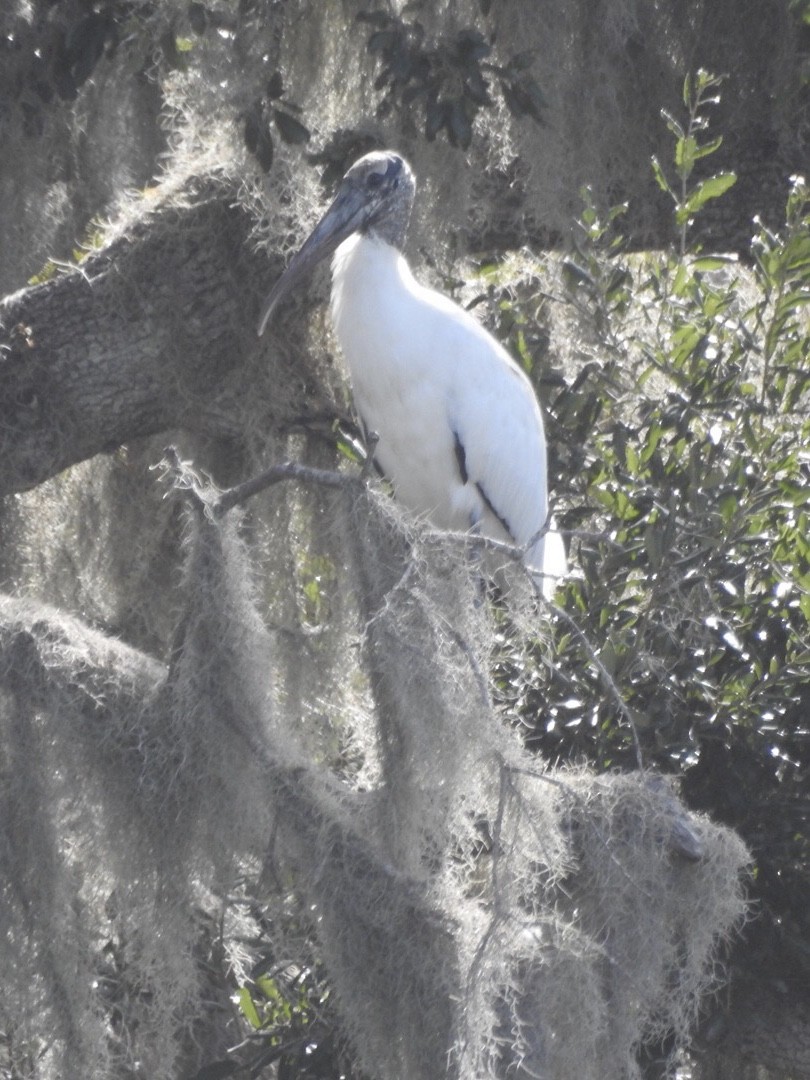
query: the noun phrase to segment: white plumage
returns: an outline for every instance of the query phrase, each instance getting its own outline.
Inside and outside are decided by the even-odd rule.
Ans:
[[[379,436],[374,455],[402,504],[441,528],[461,530],[475,529],[488,536],[527,547],[526,564],[543,576],[546,595],[565,572],[564,548],[558,532],[543,533],[548,517],[545,434],[538,402],[527,376],[476,319],[446,297],[417,283],[401,251],[415,186],[409,167],[398,155],[388,152],[366,155],[350,169],[333,204],[268,297],[258,332],[262,332],[278,300],[313,263],[333,250],[331,307],[334,330],[349,369],[356,409],[367,431]]]

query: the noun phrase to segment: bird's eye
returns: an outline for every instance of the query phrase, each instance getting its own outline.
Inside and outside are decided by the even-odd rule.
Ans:
[[[372,188],[376,188],[380,186],[383,180],[384,173],[376,172],[370,172],[366,181],[367,187]]]

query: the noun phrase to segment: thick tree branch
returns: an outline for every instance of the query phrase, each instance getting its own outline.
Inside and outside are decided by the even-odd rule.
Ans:
[[[245,404],[273,415],[274,405],[256,392],[256,374],[267,366],[254,331],[258,295],[271,274],[266,258],[251,250],[248,213],[234,206],[234,195],[224,184],[212,181],[145,211],[143,216],[71,270],[6,298],[0,305],[0,495],[26,490],[74,463],[133,438],[179,427],[237,435],[245,422]]]

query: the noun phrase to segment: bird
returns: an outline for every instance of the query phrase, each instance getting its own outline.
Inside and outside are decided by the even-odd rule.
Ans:
[[[332,257],[331,318],[334,332],[347,365],[356,412],[367,436],[373,433],[375,462],[391,483],[397,502],[440,529],[471,532],[522,547],[524,562],[547,598],[567,571],[563,541],[548,515],[547,452],[542,413],[532,385],[520,366],[472,314],[441,293],[417,282],[403,253],[416,187],[413,170],[400,154],[389,150],[367,153],[348,169],[331,204],[265,299],[257,330],[261,337],[280,302],[326,257]]]

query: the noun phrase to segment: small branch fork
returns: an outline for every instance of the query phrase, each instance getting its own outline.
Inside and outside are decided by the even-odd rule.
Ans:
[[[359,477],[346,475],[333,470],[322,469],[287,460],[272,466],[240,484],[224,490],[218,490],[211,481],[206,479],[188,462],[182,460],[175,446],[165,448],[163,460],[154,468],[162,469],[164,475],[170,478],[174,487],[191,492],[203,503],[213,518],[219,519],[236,506],[274,485],[289,480],[311,485],[351,491],[367,481],[374,464],[374,450],[380,438],[376,433],[370,432],[366,440],[366,454]]]
[[[278,483],[289,480],[296,480],[302,483],[346,490],[357,485],[357,478],[343,475],[335,471],[317,468],[290,461],[285,461],[275,465],[242,483],[221,492],[214,506],[215,517],[222,517],[231,509],[264,490]]]
[[[170,445],[164,452],[164,457],[155,468],[161,470],[164,477],[168,478],[176,489],[192,493],[214,519],[220,519],[232,509],[272,486],[288,480],[293,480],[306,484],[344,490],[358,490],[358,477],[344,475],[335,471],[317,468],[290,461],[284,461],[272,466],[244,482],[233,487],[221,490],[196,470],[190,462],[182,460],[176,448]]]

